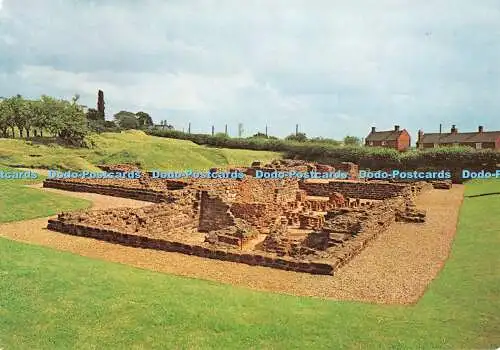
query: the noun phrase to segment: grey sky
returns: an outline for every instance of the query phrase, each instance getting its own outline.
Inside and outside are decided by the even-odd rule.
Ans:
[[[348,134],[365,137],[373,124],[379,129],[389,129],[398,123],[415,137],[418,128],[434,132],[441,122],[447,130],[454,123],[461,130],[475,130],[480,123],[488,130],[500,129],[500,3],[496,1],[433,0],[413,1],[256,0],[252,1],[210,0],[75,1],[69,0],[0,0],[0,97],[19,93],[29,98],[45,94],[69,98],[78,92],[83,103],[94,107],[98,89],[104,90],[108,117],[120,110],[148,111],[156,121],[166,119],[180,130],[191,121],[194,132],[209,132],[212,124],[221,132],[228,123],[230,133],[236,134],[238,122],[244,123],[245,135],[264,130],[266,123],[271,134],[284,136],[294,131],[296,122],[310,136],[341,138]]]

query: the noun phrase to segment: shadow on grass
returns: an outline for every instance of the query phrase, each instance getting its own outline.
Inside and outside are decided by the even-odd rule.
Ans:
[[[463,196],[466,198],[470,198],[486,196],[493,195],[500,195],[500,192],[492,192],[490,193],[485,193],[473,195],[469,195]]]
[[[72,148],[77,149],[82,147],[74,144],[67,140],[61,138],[55,137],[49,136],[51,137],[45,137],[35,136],[37,137],[24,138],[23,140],[27,141],[33,145],[43,145],[47,146],[56,145],[68,148]]]

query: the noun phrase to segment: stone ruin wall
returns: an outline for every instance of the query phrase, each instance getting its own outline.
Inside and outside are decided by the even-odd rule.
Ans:
[[[93,193],[117,197],[126,198],[157,203],[161,203],[166,201],[166,197],[165,193],[147,189],[130,187],[130,188],[114,185],[102,185],[98,184],[64,180],[56,180],[48,179],[43,182],[43,187],[48,188],[52,188],[76,192],[80,192]]]
[[[180,252],[205,257],[310,273],[332,274],[337,267],[343,265],[395,220],[397,209],[406,206],[406,211],[399,217],[421,220],[423,215],[408,207],[413,194],[428,188],[431,184],[409,185],[384,182],[334,181],[318,183],[288,179],[276,180],[255,179],[248,177],[242,180],[211,180],[189,181],[188,190],[171,191],[160,193],[154,191],[105,186],[57,182],[70,186],[87,186],[85,191],[106,194],[115,190],[115,195],[156,202],[167,201],[172,202],[139,209],[118,209],[80,214],[61,214],[58,219],[49,221],[49,228],[66,233],[86,236],[134,246]],[[313,218],[311,213],[304,213],[299,219],[310,225],[314,220],[315,231],[302,242],[288,239],[283,224],[290,224],[290,208],[296,208],[298,200],[310,210],[322,209],[328,212],[327,217]],[[267,253],[248,252],[244,253],[233,248],[252,235],[236,227],[239,219],[263,232],[279,219],[281,224],[266,237],[263,245]],[[169,235],[174,230],[196,231],[210,233],[217,243],[190,244],[182,240],[182,236]],[[340,207],[349,206],[339,193],[351,198],[364,198],[384,201],[375,206],[350,209]],[[306,200],[306,194],[312,196],[330,197],[329,201]],[[307,262],[324,258],[329,262]],[[234,247],[222,246],[218,243],[226,243]],[[351,226],[343,227],[348,220]],[[335,219],[335,213],[342,214]]]
[[[198,230],[201,232],[217,231],[235,225],[234,216],[230,211],[230,205],[217,195],[203,191],[201,192],[200,207],[200,216]]]
[[[280,183],[279,187],[275,188],[274,187],[274,191],[272,201],[274,203],[282,203],[295,202],[297,199],[297,191],[300,190],[298,181],[293,179],[285,179]],[[267,189],[269,187],[267,183],[264,185]],[[272,181],[274,180],[269,180]]]
[[[213,188],[202,192],[201,201],[200,232],[218,231],[234,224],[234,218],[242,219],[261,231],[267,231],[269,226],[277,216],[281,216],[288,203],[295,203],[299,189],[297,180],[288,179],[282,180],[270,180],[246,178],[240,181],[226,180],[230,186],[225,187],[222,191],[213,190]]]
[[[323,228],[323,232],[327,233],[328,239],[328,254],[332,254],[335,258],[339,259],[343,265],[359,251],[356,247],[361,248],[365,246],[367,242],[373,239],[388,228],[396,219],[397,213],[404,208],[408,200],[402,197],[397,198],[389,199],[378,203],[374,203],[367,208],[344,208],[329,212],[326,217],[327,222]]]
[[[299,191],[298,182],[296,179],[258,179],[248,176],[243,179],[238,181],[232,180],[224,180],[232,183],[233,184],[237,184],[233,187],[234,193],[235,191],[234,201],[250,203],[258,202],[263,203],[272,203],[278,201],[286,202],[295,200],[295,194],[298,189]],[[208,187],[206,188],[211,190],[213,189]]]
[[[318,171],[319,172],[334,172],[341,171],[346,173],[349,179],[358,179],[359,168],[356,164],[349,162],[338,163],[330,165],[311,162],[302,160],[284,159],[280,159],[267,164],[262,164],[262,162],[257,161],[252,163],[251,167],[242,170],[249,176],[255,176],[256,170],[260,170],[264,172],[285,171],[294,170],[298,172]]]
[[[266,231],[271,223],[272,223],[277,216],[281,215],[282,211],[281,207],[276,204],[266,203],[233,203],[230,207],[230,211],[235,217],[240,218],[244,220],[253,226],[261,231]]]
[[[196,230],[199,219],[199,192],[187,190],[180,193],[174,202],[157,204],[138,208],[118,208],[101,210],[81,211],[59,214],[57,220],[64,223],[69,223],[86,225],[105,229],[111,227],[125,233],[138,234],[156,237],[169,234],[177,230],[182,230],[191,231]]]
[[[243,220],[238,218],[234,218],[235,225],[231,226],[215,231],[210,231],[205,237],[204,241],[214,245],[233,248],[237,247],[241,249],[245,243],[257,237],[259,233],[254,227]]]
[[[411,185],[385,182],[376,182],[372,181],[368,182],[360,181],[345,181],[333,180],[328,182],[315,182],[303,181],[299,182],[299,187],[307,192],[308,195],[313,196],[321,196],[328,197],[333,192],[338,192],[349,198],[358,198],[378,200],[382,200],[398,196],[411,196]]]
[[[367,246],[369,242],[387,229],[399,216],[403,212],[410,201],[402,196],[371,204],[367,207],[350,208],[346,207],[330,210],[325,217],[325,222],[322,228],[313,231],[301,242],[292,240],[288,235],[286,218],[282,218],[273,225],[270,233],[263,242],[263,247],[265,251],[274,253],[280,256],[288,255],[298,259],[307,259],[312,257],[329,261],[336,268],[343,266]],[[423,218],[426,214],[419,213]]]
[[[149,237],[120,232],[119,231],[87,226],[75,223],[64,222],[51,219],[48,224],[49,229],[73,235],[87,237],[128,246],[166,251],[175,252],[202,257],[246,264],[254,266],[256,265],[298,272],[302,272],[314,274],[334,275],[335,265],[322,261],[298,261],[292,258],[282,257],[267,253],[252,253],[240,251],[233,249],[227,249],[211,246],[207,244],[193,244]]]
[[[336,170],[342,171],[347,173],[349,179],[358,179],[359,169],[358,165],[350,162],[343,162],[331,166]],[[320,167],[316,169],[319,171],[326,171],[324,170],[319,170],[322,169],[320,164],[318,167]]]

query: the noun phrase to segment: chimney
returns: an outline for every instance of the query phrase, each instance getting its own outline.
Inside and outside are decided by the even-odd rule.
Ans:
[[[453,134],[459,133],[458,132],[458,128],[457,130],[456,125],[452,125],[451,132]]]
[[[400,130],[400,126],[399,125],[395,125],[394,127],[394,131],[399,131]]]
[[[479,126],[478,128],[478,132],[481,133],[483,132],[483,126]]]
[[[375,127],[372,127],[371,131],[372,129],[372,131],[370,132],[375,133],[376,129]]]
[[[439,124],[439,134],[442,134],[442,124]]]
[[[422,142],[424,133],[422,129],[421,128],[418,132],[418,136],[417,145],[418,148],[423,148],[423,146]]]

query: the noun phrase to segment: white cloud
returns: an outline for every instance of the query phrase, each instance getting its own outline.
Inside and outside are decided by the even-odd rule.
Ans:
[[[0,27],[0,67],[6,74],[0,78],[0,96],[18,93],[35,96],[41,93],[70,96],[79,92],[87,104],[94,105],[97,89],[104,89],[109,113],[124,109],[149,109],[156,120],[168,118],[183,126],[188,118],[209,131],[211,123],[243,122],[248,130],[270,124],[279,136],[288,134],[297,122],[307,134],[330,137],[341,137],[348,133],[364,137],[372,123],[380,129],[398,124],[411,130],[428,129],[449,120],[462,125],[461,129],[475,128],[479,121],[490,129],[500,129],[497,112],[500,108],[500,72],[497,63],[500,59],[500,5],[494,0],[477,2],[444,0],[415,2],[407,0],[353,1],[258,0],[242,3],[229,0],[194,0],[190,2],[150,0],[139,2],[106,0],[92,2],[6,0],[0,16],[8,9],[9,15]]]
[[[229,117],[235,118],[239,117],[241,101],[246,98],[262,104],[260,107],[272,109],[276,112],[287,113],[293,112],[304,107],[300,102],[282,95],[277,91],[268,85],[259,85],[248,71],[230,75],[213,76],[195,75],[187,73],[172,74],[95,72],[91,73],[77,73],[58,70],[47,66],[24,66],[18,73],[19,78],[36,86],[44,86],[48,80],[52,87],[58,91],[68,92],[63,97],[67,97],[74,93],[80,93],[85,104],[92,105],[95,94],[98,89],[105,91],[105,96],[109,102],[108,115],[113,114],[122,109],[130,108],[134,110],[143,109],[153,109],[157,110],[168,109]],[[252,106],[251,109],[258,110],[258,106]],[[44,93],[39,89],[38,94]]]

